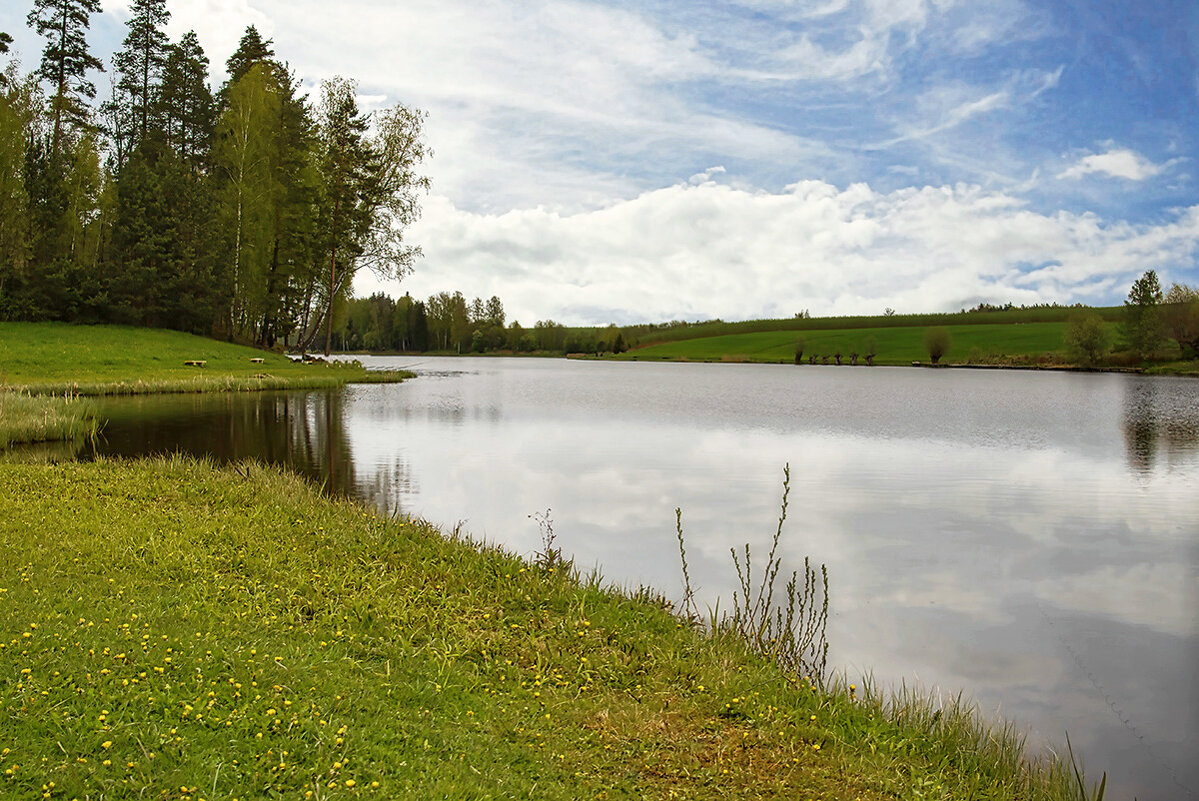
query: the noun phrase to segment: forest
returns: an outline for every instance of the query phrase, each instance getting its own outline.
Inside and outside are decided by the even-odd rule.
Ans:
[[[132,0],[124,41],[107,66],[91,53],[87,39],[90,17],[100,10],[99,0],[35,0],[26,22],[46,42],[37,66],[27,74],[7,52],[12,36],[0,32],[0,136],[0,320],[108,323],[170,328],[263,346],[329,349],[336,318],[344,317],[355,273],[364,268],[393,279],[409,272],[420,251],[403,237],[406,227],[417,219],[428,180],[418,170],[431,153],[422,137],[424,112],[400,103],[368,113],[359,108],[354,80],[337,77],[322,82],[316,98],[303,91],[302,82],[254,27],[248,27],[225,66],[228,78],[214,89],[207,57],[194,31],[169,41],[165,0]],[[104,73],[111,90],[99,100],[93,76]]]

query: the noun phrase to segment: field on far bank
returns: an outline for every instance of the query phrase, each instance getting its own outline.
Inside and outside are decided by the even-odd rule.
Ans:
[[[822,691],[749,653],[739,640],[693,630],[658,604],[492,549],[446,537],[428,524],[380,517],[352,503],[330,500],[296,476],[251,464],[225,469],[185,459],[0,466],[0,547],[13,556],[0,565],[0,727],[8,735],[0,759],[0,793],[7,797],[336,798],[813,798],[864,801],[899,798],[1072,799],[1079,797],[1067,764],[1030,765],[1012,732],[982,727],[960,707],[899,698],[889,704],[836,681]]]
[[[829,363],[835,363],[834,355],[840,351],[845,363],[849,363],[851,354],[858,353],[863,361],[871,339],[875,344],[875,364],[909,364],[913,361],[929,361],[924,339],[926,328],[911,326],[886,328],[876,327],[835,330],[771,331],[723,335],[670,342],[629,350],[621,359],[678,359],[716,361],[793,362],[798,342],[803,339],[804,362],[811,356],[828,357]],[[951,335],[951,346],[942,361],[954,363],[1064,362],[1065,338],[1068,323],[1062,322],[1017,323],[944,326]]]

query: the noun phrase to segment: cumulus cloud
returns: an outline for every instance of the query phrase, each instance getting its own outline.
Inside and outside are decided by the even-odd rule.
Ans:
[[[1089,214],[1035,212],[1017,197],[968,185],[910,188],[884,193],[858,183],[842,189],[822,181],[803,181],[778,192],[752,191],[709,180],[716,171],[707,171],[700,180],[654,190],[600,209],[567,214],[543,208],[487,214],[463,210],[443,196],[430,197],[424,218],[411,230],[412,240],[422,245],[426,258],[405,284],[385,288],[422,297],[450,287],[480,296],[500,295],[513,316],[523,322],[548,318],[575,325],[682,319],[779,317],[807,308],[814,314],[880,313],[887,306],[903,311],[954,310],[981,302],[1106,302],[1111,292],[1150,267],[1176,274],[1193,269],[1199,244],[1199,205],[1177,212],[1172,220],[1158,225],[1139,225]],[[364,279],[360,292],[383,288]]]
[[[1104,153],[1087,155],[1071,166],[1057,175],[1058,179],[1078,179],[1090,174],[1098,173],[1106,176],[1120,178],[1133,181],[1142,181],[1155,176],[1174,164],[1176,160],[1172,160],[1161,165],[1155,164],[1132,149],[1111,149]]]

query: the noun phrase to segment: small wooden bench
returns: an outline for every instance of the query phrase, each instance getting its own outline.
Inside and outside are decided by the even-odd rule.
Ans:
[[[252,363],[257,364],[261,364],[265,362],[265,359],[262,357],[252,357],[248,360]]]
[[[200,368],[206,367],[206,360],[186,360],[184,363],[185,366],[202,367]]]

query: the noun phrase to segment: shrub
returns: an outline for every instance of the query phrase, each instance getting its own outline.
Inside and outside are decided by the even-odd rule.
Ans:
[[[927,330],[925,336],[924,341],[925,347],[929,354],[930,359],[933,364],[938,364],[941,358],[948,352],[951,342],[951,337],[949,331],[943,327],[932,327]]]
[[[1110,349],[1110,337],[1102,318],[1093,312],[1084,312],[1071,316],[1066,335],[1067,352],[1071,360],[1090,367],[1095,366],[1101,362]]]

